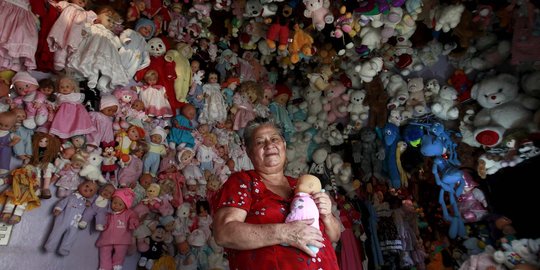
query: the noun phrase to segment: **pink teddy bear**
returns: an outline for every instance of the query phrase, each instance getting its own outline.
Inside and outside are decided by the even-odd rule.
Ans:
[[[349,95],[345,93],[347,89],[343,83],[337,81],[331,84],[331,86],[324,91],[325,99],[323,99],[324,109],[327,113],[327,119],[328,123],[333,123],[339,119],[346,118],[348,114],[347,109],[349,102]]]
[[[120,106],[117,112],[115,121],[113,124],[113,130],[127,129],[129,127],[129,123],[126,120],[126,118],[130,112],[131,106],[134,101],[138,99],[138,96],[136,92],[128,88],[118,88],[114,90],[113,95],[118,99]]]
[[[334,22],[334,17],[329,9],[330,5],[330,0],[303,0],[304,5],[305,4],[306,8],[304,11],[304,16],[308,18],[312,18],[312,22],[315,28],[320,31],[325,28],[325,24],[330,24]]]
[[[47,106],[44,105],[47,98],[42,92],[38,91],[39,85],[36,79],[27,72],[18,72],[12,79],[16,91],[18,95],[13,101],[17,105],[21,107],[23,103],[27,117],[23,122],[24,126],[29,129],[35,129],[37,125],[41,126],[46,122],[48,115]]]

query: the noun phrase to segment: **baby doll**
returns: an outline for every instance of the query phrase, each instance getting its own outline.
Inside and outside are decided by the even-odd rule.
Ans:
[[[20,106],[24,105],[27,117],[23,122],[24,126],[30,129],[35,129],[39,125],[43,125],[46,121],[48,116],[48,112],[47,108],[44,104],[46,97],[42,92],[38,91],[39,85],[36,79],[27,72],[19,72],[12,77],[12,82],[18,95],[13,101],[16,104]]]
[[[178,159],[180,163],[180,167],[184,176],[186,179],[186,185],[190,179],[195,182],[195,184],[199,183],[200,184],[206,184],[206,182],[199,167],[199,161],[195,157],[196,154],[194,150],[188,147],[182,147],[178,151]]]
[[[153,177],[149,174],[142,174],[138,181],[135,181],[134,187],[132,188],[135,194],[135,199],[133,203],[134,205],[138,205],[146,196],[146,191],[150,185],[151,183],[155,182]]]
[[[79,172],[86,161],[85,157],[80,153],[75,153],[71,156],[69,165],[66,166],[57,172],[59,179],[55,184],[57,188],[56,196],[59,198],[63,198],[69,195],[74,191],[77,190],[80,183],[80,179]]]
[[[155,213],[159,213],[160,209],[162,205],[162,201],[159,196],[161,189],[160,185],[156,183],[151,183],[146,190],[146,197],[139,202],[133,209],[137,214],[140,219],[145,219],[150,212]]]
[[[147,49],[148,45],[147,41],[154,35],[155,29],[155,25],[153,21],[145,18],[140,18],[132,29],[132,27],[126,28],[119,36],[123,46],[119,50],[120,58],[128,78],[133,78],[137,71],[147,67],[150,65],[150,54]]]
[[[154,177],[156,177],[162,155],[163,157],[166,153],[167,147],[164,145],[167,134],[165,130],[159,126],[154,128],[150,134],[150,138],[151,142],[149,144],[149,149],[148,153],[144,156],[144,173],[150,173]]]
[[[200,229],[204,232],[206,236],[206,240],[208,240],[209,239],[211,235],[211,231],[210,227],[212,223],[212,218],[210,214],[210,205],[208,201],[204,200],[200,200],[196,202],[196,213],[197,215],[193,223],[193,229]]]
[[[116,142],[119,144],[116,146],[117,154],[123,160],[132,150],[136,148],[138,143],[145,137],[145,132],[143,128],[135,125],[131,125],[127,130],[123,130],[117,133],[116,138]]]
[[[101,144],[103,160],[101,166],[101,170],[104,178],[111,182],[115,183],[116,177],[116,171],[118,167],[116,163],[117,158],[116,156],[116,152],[114,148],[116,144],[113,140],[110,142],[102,142]]]
[[[42,93],[45,97],[44,105],[45,105],[48,113],[45,123],[38,127],[36,131],[44,132],[48,133],[51,124],[55,114],[56,108],[56,95],[54,94],[55,90],[55,83],[53,80],[46,78],[39,80],[39,87],[38,91]]]
[[[92,197],[96,194],[98,187],[96,182],[87,180],[78,185],[77,191],[57,202],[53,211],[55,218],[53,228],[44,246],[45,251],[52,252],[58,248],[58,254],[65,256],[69,255],[71,248],[76,240],[76,234],[78,231],[76,224],[80,221],[83,212],[89,204]]]
[[[67,67],[74,70],[88,80],[87,84],[89,88],[95,88],[104,93],[108,93],[118,86],[125,86],[130,81],[122,64],[119,50],[122,46],[120,39],[112,31],[115,22],[120,20],[119,14],[112,8],[108,6],[102,6],[96,9],[97,18],[93,24],[86,24],[82,30],[83,38],[78,48],[68,59]],[[86,57],[89,55],[93,57]]]
[[[143,163],[142,159],[148,150],[149,147],[147,143],[143,141],[139,141],[137,145],[131,152],[129,156],[124,156],[124,159],[121,159],[119,163],[120,167],[118,174],[118,183],[119,187],[134,187],[134,185],[142,174],[143,170]]]
[[[82,33],[85,23],[93,24],[97,17],[96,12],[84,10],[88,1],[85,0],[71,0],[67,1],[59,1],[58,3],[54,1],[49,2],[62,12],[52,27],[48,35],[47,40],[48,45],[51,52],[54,52],[54,69],[59,71],[65,68],[68,57],[76,51],[83,38]]]
[[[6,175],[9,171],[10,167],[10,162],[12,154],[12,148],[22,139],[15,134],[12,130],[15,126],[17,121],[17,116],[15,112],[11,111],[0,113],[0,176]]]
[[[298,178],[296,187],[294,191],[295,195],[291,204],[291,211],[288,215],[285,221],[287,223],[292,222],[298,220],[310,219],[314,219],[314,222],[310,225],[313,227],[319,229],[319,212],[317,206],[311,196],[316,193],[321,192],[321,183],[319,179],[313,175],[303,175]],[[309,245],[308,246],[314,253],[318,252],[319,248]]]
[[[179,166],[174,156],[169,156],[162,159],[158,176],[158,180],[160,184],[166,181],[172,181],[173,187],[171,193],[172,198],[171,202],[172,206],[176,208],[183,203],[183,197],[182,190],[185,184],[185,178],[182,174]]]
[[[222,93],[226,102],[228,108],[229,107],[233,105],[233,98],[235,91],[240,83],[240,78],[230,77],[223,83],[222,84]]]
[[[213,125],[217,123],[225,120],[227,113],[227,106],[223,97],[221,93],[221,89],[218,78],[218,74],[215,72],[209,72],[208,75],[208,82],[203,85],[204,105],[203,109],[199,118],[199,123],[207,123]]]
[[[40,132],[36,132],[32,138],[32,150],[33,154],[29,164],[33,165],[35,167],[35,171],[40,184],[43,179],[43,183],[40,186],[40,197],[44,199],[48,199],[52,196],[49,187],[51,181],[52,175],[55,170],[53,163],[60,150],[60,141],[57,137],[50,134]]]
[[[95,227],[96,231],[103,231],[106,221],[106,217],[110,210],[110,203],[111,197],[115,189],[114,185],[108,183],[101,187],[98,195],[89,207],[84,210],[82,217],[77,226],[81,229],[85,229],[90,221],[95,217]]]
[[[158,74],[156,70],[150,69],[145,72],[144,78],[145,86],[136,87],[141,99],[145,103],[146,112],[150,117],[167,118],[173,116],[171,106],[167,98],[166,94],[166,90],[164,86],[160,85],[156,85],[158,78]]]
[[[285,138],[288,140],[295,131],[295,128],[287,110],[287,104],[290,99],[292,95],[292,91],[285,85],[281,84],[277,84],[276,89],[277,91],[272,101],[269,105],[269,108],[271,112],[272,118],[275,119],[277,125],[281,127],[283,130]]]
[[[181,108],[181,114],[175,116],[172,122],[172,127],[168,137],[169,147],[174,150],[178,144],[184,143],[188,147],[194,147],[195,143],[194,138],[192,134],[193,126],[191,121],[195,118],[196,111],[194,106],[188,103]]]
[[[241,84],[238,92],[234,94],[233,100],[234,104],[232,108],[231,107],[231,112],[234,116],[234,122],[233,129],[236,131],[242,130],[246,126],[248,122],[252,120],[256,117],[255,106],[256,102],[262,99],[263,94],[263,90],[260,84],[256,82],[252,81],[246,81]]]
[[[76,152],[86,151],[87,144],[86,143],[86,136],[84,135],[77,135],[70,138],[69,143],[71,143],[75,149]]]
[[[23,126],[22,123],[26,118],[26,113],[24,109],[20,108],[16,108],[11,111],[16,114],[16,122],[15,126],[13,130],[15,135],[21,139],[13,146],[13,154],[17,157],[23,161],[23,164],[28,164],[32,155],[32,136],[34,133],[34,131]],[[2,175],[0,172],[0,176]]]
[[[214,148],[217,143],[217,138],[215,134],[211,133],[206,133],[208,134],[204,135],[202,144],[198,146],[197,151],[197,156],[196,154],[197,159],[200,163],[200,168],[202,172],[208,171],[212,173],[214,172],[214,168],[213,163],[218,157],[214,149]]]
[[[78,83],[72,78],[68,76],[63,76],[58,81],[58,102],[59,106],[52,122],[49,133],[57,136],[62,139],[66,139],[76,135],[83,135],[91,133],[96,130],[90,117],[86,109],[82,103],[84,100],[84,94],[79,93]]]
[[[112,196],[111,208],[112,212],[107,215],[107,220],[105,228],[101,233],[95,245],[99,248],[99,269],[122,269],[122,266],[129,247],[132,243],[132,234],[139,224],[139,220],[136,214],[130,209],[134,198],[134,192],[129,188],[122,188],[115,190]]]
[[[39,186],[39,181],[35,172],[35,168],[31,165],[26,165],[16,169],[11,172],[11,186],[3,191],[0,195],[0,205],[4,205],[1,216],[1,221],[7,224],[14,224],[19,223],[24,212],[40,206],[40,201],[37,194],[37,189]]]
[[[126,121],[131,124],[136,126],[143,127],[145,123],[147,123],[151,121],[151,119],[147,116],[144,103],[142,100],[138,99],[132,103],[131,107],[128,111]]]
[[[113,118],[118,110],[120,106],[118,101],[116,97],[112,95],[106,95],[101,97],[99,111],[91,112],[89,114],[93,125],[96,130],[86,135],[87,140],[87,144],[91,147],[95,149],[99,146],[101,142],[110,142],[114,140],[113,122]]]
[[[195,140],[195,144],[197,147],[203,143],[203,140],[206,135],[210,132],[210,125],[206,124],[199,124],[196,129],[193,130],[192,134]]]
[[[185,270],[192,270],[197,269],[197,261],[195,255],[194,253],[193,255],[192,249],[190,245],[187,240],[185,240],[177,244],[178,249],[178,253],[175,257],[178,267],[178,269]]]

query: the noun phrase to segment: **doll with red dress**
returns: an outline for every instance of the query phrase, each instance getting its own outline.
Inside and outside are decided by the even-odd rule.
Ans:
[[[116,171],[118,167],[116,163],[117,160],[115,148],[116,143],[113,141],[109,142],[102,142],[101,144],[103,160],[101,166],[102,176],[110,182],[116,183]]]
[[[37,91],[39,87],[39,82],[27,72],[19,72],[12,77],[12,82],[18,95],[17,97],[13,99],[13,102],[19,106],[23,106],[28,117],[23,122],[24,126],[29,129],[35,129],[37,125],[41,125],[46,122],[48,115],[48,111],[45,105],[46,96],[41,91]]]
[[[63,76],[58,81],[58,108],[50,128],[49,133],[57,136],[62,139],[66,139],[78,135],[90,134],[96,130],[86,109],[82,103],[84,100],[84,94],[79,93],[78,83],[71,77],[67,76]]]
[[[49,1],[35,0],[30,0],[31,10],[36,16],[39,21],[39,26],[38,41],[37,50],[35,56],[36,59],[40,59],[37,62],[37,70],[44,72],[50,72],[54,70],[54,53],[50,49],[47,40],[47,38],[52,27],[55,23],[60,14],[59,10],[52,5]]]
[[[54,54],[54,69],[59,71],[65,68],[68,57],[76,51],[83,38],[83,28],[86,23],[93,24],[97,17],[97,15],[94,11],[85,9],[87,2],[86,0],[70,0],[68,1],[61,1],[57,2],[53,1],[49,1],[52,5],[60,11],[60,15],[56,21],[52,26],[47,37],[47,42],[50,49]]]
[[[171,106],[167,97],[165,86],[158,84],[159,75],[157,71],[151,69],[147,70],[144,76],[144,85],[136,87],[141,99],[145,103],[146,112],[150,117],[163,118],[169,118],[173,116]]]
[[[101,142],[109,142],[115,139],[113,128],[113,118],[118,110],[120,105],[116,97],[112,95],[106,95],[101,97],[99,108],[99,111],[90,112],[89,114],[93,125],[96,130],[86,135],[87,143],[90,147],[94,149],[98,147]]]

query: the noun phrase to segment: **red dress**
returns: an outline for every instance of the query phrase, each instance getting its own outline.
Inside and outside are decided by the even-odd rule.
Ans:
[[[245,222],[253,224],[284,223],[287,216],[290,211],[290,204],[293,198],[285,199],[267,189],[262,181],[260,176],[254,171],[243,171],[232,174],[229,178],[223,185],[215,199],[216,210],[222,207],[234,207],[246,210],[247,214]],[[328,270],[335,269],[339,269],[335,252],[325,230],[324,224],[319,220],[320,228],[323,233],[325,247],[320,249],[315,258],[312,258],[302,251],[294,247],[278,245],[265,247],[252,250],[242,250],[226,249],[231,269],[247,270],[258,269],[323,269]],[[293,190],[296,185],[296,179],[288,178],[289,183]]]

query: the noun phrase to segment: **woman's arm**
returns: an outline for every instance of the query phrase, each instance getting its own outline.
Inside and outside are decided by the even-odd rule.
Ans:
[[[312,195],[312,197],[316,204],[319,210],[320,218],[323,222],[325,226],[325,231],[329,238],[330,242],[335,242],[339,241],[341,234],[340,223],[335,216],[331,213],[332,206],[332,202],[327,193],[320,192]]]
[[[313,257],[317,256],[306,246],[310,245],[322,248],[324,240],[320,231],[308,225],[314,221],[312,220],[296,221],[291,223],[275,224],[250,224],[244,222],[247,215],[246,211],[242,209],[231,207],[225,207],[218,210],[215,214],[213,228],[216,242],[221,246],[228,248],[240,250],[247,250],[281,244],[287,244],[295,247],[303,251]]]

